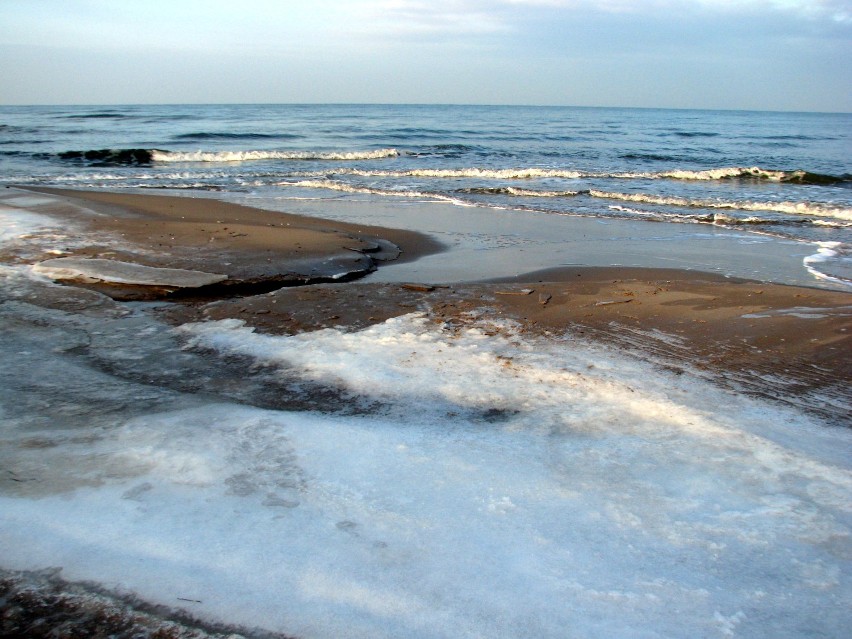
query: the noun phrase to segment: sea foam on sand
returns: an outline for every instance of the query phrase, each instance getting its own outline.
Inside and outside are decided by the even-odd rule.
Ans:
[[[331,329],[285,337],[257,334],[236,319],[183,326],[177,333],[156,324],[147,327],[146,342],[181,340],[186,355],[201,352],[246,359],[247,377],[260,366],[296,387],[329,388],[349,402],[330,413],[263,410],[235,404],[188,401],[130,417],[119,411],[91,436],[24,452],[25,442],[57,435],[49,424],[31,428],[17,442],[9,430],[4,446],[19,445],[33,467],[57,465],[69,473],[53,490],[0,498],[0,554],[16,568],[63,567],[66,580],[91,579],[214,619],[312,637],[768,637],[835,636],[852,622],[850,572],[850,430],[825,426],[799,413],[715,388],[688,375],[676,376],[579,339],[522,337],[511,324],[472,317],[459,324],[438,324],[412,313],[357,332]]]

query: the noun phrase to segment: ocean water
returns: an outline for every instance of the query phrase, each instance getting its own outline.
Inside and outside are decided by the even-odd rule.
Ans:
[[[338,327],[292,336],[261,335],[236,319],[169,326],[158,319],[156,303],[121,304],[55,284],[24,263],[0,265],[0,568],[29,570],[59,567],[68,581],[89,581],[209,620],[314,638],[759,638],[842,637],[852,622],[852,430],[841,426],[852,406],[838,397],[836,421],[714,385],[706,375],[674,374],[660,362],[613,350],[572,332],[536,337],[483,311],[438,324],[415,311],[360,331]],[[440,215],[472,236],[515,214],[555,235],[562,221],[579,221],[613,232],[618,217],[646,244],[664,224],[717,237],[770,263],[773,248],[802,244],[814,267],[840,269],[849,230],[849,116],[616,110],[459,107],[4,107],[3,179],[8,183],[119,189],[167,189],[294,208],[343,202],[339,211],[412,209],[416,215]],[[0,199],[0,245],[40,254],[86,245],[85,233],[53,215],[52,196],[4,189]],[[702,209],[697,202],[792,203],[797,207]],[[134,154],[98,153],[87,159],[62,153],[102,149],[144,149]],[[769,220],[721,227],[723,214]],[[323,400],[310,409],[298,407],[300,396]],[[832,285],[843,286],[842,276],[817,270]]]
[[[457,205],[459,218],[470,208],[555,216],[684,223],[697,228],[729,228],[754,236],[771,236],[812,244],[807,266],[814,277],[837,283],[852,280],[852,114],[836,114],[533,107],[346,105],[196,105],[188,106],[64,107],[0,107],[0,181],[10,184],[119,189],[170,189],[207,192],[282,206],[307,199],[446,202]]]

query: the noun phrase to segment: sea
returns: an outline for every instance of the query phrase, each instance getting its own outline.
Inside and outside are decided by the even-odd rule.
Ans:
[[[172,325],[161,320],[166,301],[122,303],[55,284],[19,259],[0,266],[0,574],[30,594],[57,574],[116,623],[143,609],[244,636],[319,639],[603,639],[844,637],[852,621],[852,429],[842,426],[852,410],[852,399],[833,388],[835,419],[714,382],[712,371],[674,370],[652,353],[617,350],[573,330],[536,336],[483,308],[441,324],[416,307],[362,330],[339,325],[289,336],[258,332],[240,318]],[[722,269],[741,261],[767,279],[787,280],[789,253],[802,273],[799,283],[848,290],[852,215],[852,115],[536,107],[289,105],[155,106],[0,107],[0,177],[6,186],[56,186],[212,197],[286,210],[430,230],[441,217],[440,239],[448,244],[434,268],[460,254],[469,268],[506,249],[523,267],[586,258],[581,247],[594,241],[601,259],[627,262],[630,249],[656,260],[682,253],[682,263]],[[0,245],[61,252],[87,240],[56,214],[51,194],[0,189]],[[792,309],[801,325],[847,309]],[[648,339],[685,349],[678,337],[646,327]],[[377,269],[387,273],[430,263],[428,258]],[[48,614],[75,627],[70,619],[48,598]],[[820,389],[804,400],[828,404]]]
[[[755,237],[775,237],[815,247],[804,257],[810,278],[845,286],[852,280],[852,114],[558,107],[395,105],[141,105],[135,106],[0,107],[0,183],[97,189],[172,190],[220,195],[283,208],[306,199],[443,202],[455,205],[458,219],[478,213],[477,225],[489,227],[483,213],[511,212],[535,223],[535,215],[689,224],[694,235],[722,227]],[[773,280],[770,269],[755,275]]]

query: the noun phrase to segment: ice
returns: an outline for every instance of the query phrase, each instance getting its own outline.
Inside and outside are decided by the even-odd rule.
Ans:
[[[51,208],[56,202],[55,198],[39,196],[14,189],[0,190],[0,251],[14,253],[26,259],[45,253],[60,255],[67,253],[70,248],[86,244],[88,233],[83,233],[78,226],[66,218],[42,212]]]
[[[57,280],[72,280],[117,283],[146,286],[161,286],[181,288],[202,286],[217,283],[227,279],[227,275],[182,269],[158,268],[116,260],[88,258],[73,258],[67,257],[46,260],[34,265],[35,272]]]
[[[55,224],[54,220],[46,216],[13,207],[0,204],[0,246],[18,242],[28,234],[49,228]]]
[[[312,637],[761,637],[836,636],[850,619],[850,434],[789,410],[727,392],[685,374],[678,376],[572,337],[541,339],[520,335],[512,324],[474,315],[457,324],[439,324],[415,313],[356,332],[333,329],[287,337],[257,334],[237,320],[197,323],[172,332],[140,311],[100,320],[8,302],[0,306],[7,328],[3,357],[33,375],[4,375],[0,555],[10,568],[62,567],[65,579],[91,580],[208,618]],[[257,408],[255,385],[293,396],[308,389],[327,389],[328,411]]]

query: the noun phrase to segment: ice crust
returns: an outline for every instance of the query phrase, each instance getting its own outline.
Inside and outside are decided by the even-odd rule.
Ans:
[[[850,542],[850,432],[814,422],[798,413],[717,389],[686,375],[675,377],[637,361],[572,338],[541,340],[517,335],[511,325],[471,317],[469,325],[438,325],[415,313],[357,332],[330,329],[291,337],[261,336],[234,319],[186,326],[175,332],[138,314],[95,320],[51,312],[29,342],[13,341],[3,352],[35,370],[43,387],[55,386],[50,406],[15,406],[29,395],[14,374],[3,375],[3,448],[16,480],[0,496],[0,557],[14,568],[63,567],[65,579],[92,579],[174,607],[189,598],[193,614],[310,637],[769,637],[834,636],[851,622]],[[182,370],[209,375],[223,355],[245,362],[243,386],[259,374],[337,390],[359,407],[348,414],[267,410],[175,389]],[[11,329],[35,313],[22,302],[2,305]],[[73,359],[84,345],[89,359]]]
[[[92,258],[77,258],[68,257],[45,260],[33,266],[35,272],[57,280],[76,280],[88,282],[101,282],[147,286],[160,286],[180,288],[192,288],[217,283],[227,279],[227,275],[182,269],[149,267],[144,265],[116,260]]]

